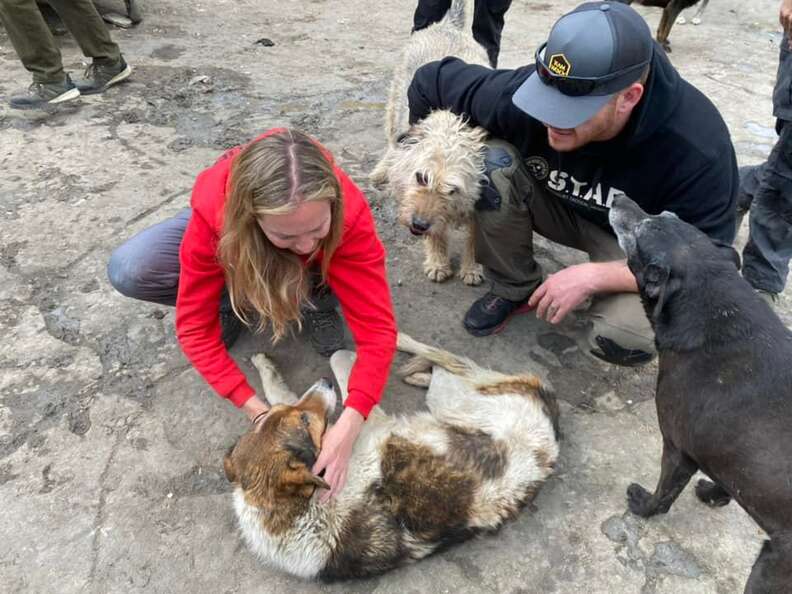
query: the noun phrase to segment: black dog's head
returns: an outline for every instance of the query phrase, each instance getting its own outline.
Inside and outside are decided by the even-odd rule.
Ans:
[[[740,268],[739,256],[730,246],[715,243],[701,231],[669,212],[664,212],[659,215],[648,215],[634,202],[622,194],[613,200],[609,220],[628,259],[628,266],[636,278],[647,313],[651,321],[655,322],[674,294],[684,287],[704,287],[704,278],[714,270]]]

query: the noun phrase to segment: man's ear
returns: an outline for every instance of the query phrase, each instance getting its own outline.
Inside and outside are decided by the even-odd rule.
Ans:
[[[645,269],[642,276],[642,280],[643,290],[646,296],[655,302],[653,313],[653,318],[657,319],[664,307],[667,300],[671,293],[670,282],[670,267],[666,265],[658,263],[650,263]]]
[[[640,101],[644,93],[644,86],[639,82],[635,82],[619,94],[619,99],[617,107],[618,110],[624,113],[630,113]]]

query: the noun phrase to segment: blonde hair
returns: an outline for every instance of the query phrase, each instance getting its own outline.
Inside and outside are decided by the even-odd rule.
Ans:
[[[225,271],[227,287],[233,310],[244,323],[251,327],[251,313],[259,314],[255,330],[261,331],[271,322],[274,342],[286,335],[289,322],[301,323],[301,306],[309,302],[309,273],[299,256],[288,250],[278,248],[271,243],[259,226],[259,219],[265,215],[279,215],[291,212],[302,203],[313,201],[328,201],[331,209],[331,225],[328,234],[319,242],[315,251],[307,258],[310,264],[321,251],[321,281],[325,282],[331,258],[340,241],[343,228],[343,206],[340,185],[336,177],[330,155],[315,141],[305,134],[295,130],[283,129],[249,144],[234,158],[224,212],[223,227],[218,248],[218,258]]]

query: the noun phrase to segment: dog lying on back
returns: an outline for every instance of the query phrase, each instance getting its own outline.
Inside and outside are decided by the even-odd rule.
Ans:
[[[638,283],[643,304],[655,330],[659,359],[656,403],[663,444],[660,479],[654,494],[633,483],[628,490],[629,509],[644,518],[667,511],[698,469],[714,481],[698,481],[696,496],[708,505],[726,505],[733,497],[769,536],[752,569],[745,592],[755,594],[792,593],[792,379],[792,333],[739,274],[737,253],[729,247],[717,247],[707,236],[670,213],[650,217],[624,196],[614,199],[609,218]]]
[[[709,0],[616,0],[629,5],[635,1],[639,4],[650,7],[659,7],[663,8],[663,13],[658,28],[656,36],[657,40],[667,52],[671,52],[671,47],[668,39],[673,25],[677,20],[682,11],[695,5],[700,2],[699,8],[692,20],[693,24],[698,24],[702,21],[700,18],[707,6]]]
[[[425,238],[424,272],[430,280],[442,283],[453,275],[447,249],[449,228],[468,227],[467,238],[458,275],[466,285],[477,285],[483,281],[483,268],[476,263],[471,225],[474,206],[479,197],[479,184],[484,178],[484,164],[486,130],[469,126],[463,119],[447,110],[437,110],[413,126],[409,125],[407,89],[417,69],[424,64],[453,55],[469,63],[489,66],[487,52],[473,38],[469,26],[465,27],[465,0],[453,0],[448,12],[442,21],[412,34],[394,74],[387,103],[385,126],[387,150],[369,177],[373,184],[386,185],[400,204],[399,221],[414,234]]]
[[[411,384],[428,385],[427,404],[430,411],[393,419],[376,406],[359,435],[349,463],[347,483],[338,496],[325,505],[317,502],[318,489],[327,487],[323,479],[311,473],[336,396],[329,381],[321,379],[298,400],[285,385],[275,368],[262,354],[252,359],[260,372],[265,393],[273,406],[268,415],[244,434],[224,459],[225,474],[234,485],[234,505],[243,537],[261,560],[296,576],[329,580],[370,576],[422,558],[443,547],[483,532],[495,530],[531,501],[553,469],[558,455],[557,428],[558,410],[553,396],[533,375],[506,375],[480,368],[473,362],[424,345],[404,335],[399,336],[399,349],[416,355],[403,370]],[[344,398],[354,355],[350,351],[337,351],[330,362]]]

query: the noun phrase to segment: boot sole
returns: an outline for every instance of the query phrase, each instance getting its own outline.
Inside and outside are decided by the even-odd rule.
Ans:
[[[95,89],[87,90],[82,90],[82,95],[89,95],[102,93],[110,87],[116,84],[121,82],[126,79],[131,75],[132,71],[132,66],[127,65],[125,69],[116,75],[106,83],[103,87]]]
[[[9,102],[9,106],[13,109],[27,110],[28,109],[37,109],[42,108],[48,105],[54,105],[78,98],[81,94],[78,88],[73,88],[47,101],[42,101],[41,103],[33,104],[14,104],[13,102]]]
[[[499,324],[490,328],[479,329],[471,328],[466,325],[464,325],[467,332],[476,337],[481,337],[499,333],[503,331],[510,320],[515,316],[530,312],[534,308],[529,307],[527,302],[517,308],[512,312]]]

